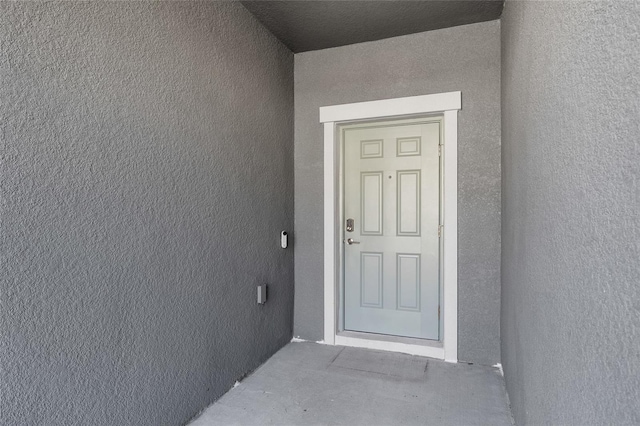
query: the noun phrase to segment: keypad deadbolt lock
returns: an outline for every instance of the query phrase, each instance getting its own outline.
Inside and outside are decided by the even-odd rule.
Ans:
[[[349,232],[353,232],[354,230],[354,219],[350,218],[346,220],[346,231]]]

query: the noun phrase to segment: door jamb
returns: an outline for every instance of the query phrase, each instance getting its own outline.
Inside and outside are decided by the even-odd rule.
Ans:
[[[364,347],[423,355],[441,359],[450,362],[457,362],[457,341],[458,337],[457,316],[457,126],[457,113],[461,108],[461,91],[320,107],[320,120],[324,128],[324,343],[332,345],[338,344]],[[442,113],[444,117],[444,137],[442,143],[443,171],[443,329],[442,348],[437,347],[337,336],[337,304],[340,260],[339,255],[341,246],[339,236],[340,227],[339,196],[339,138],[336,132],[336,124],[345,121],[379,118],[389,118],[407,115],[429,113]]]

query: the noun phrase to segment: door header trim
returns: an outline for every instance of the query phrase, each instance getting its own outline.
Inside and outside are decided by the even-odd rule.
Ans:
[[[443,359],[449,362],[457,362],[458,330],[457,225],[457,113],[461,108],[461,91],[321,107],[319,117],[324,129],[324,343],[332,345],[342,345],[372,347],[378,349],[412,353]],[[337,305],[340,260],[339,255],[341,248],[339,236],[340,224],[338,177],[340,167],[339,138],[336,132],[336,125],[346,121],[393,117],[428,113],[442,113],[444,117],[444,138],[442,142],[443,168],[443,305],[443,348],[426,348],[415,345],[399,345],[386,342],[372,342],[364,339],[352,338],[347,339],[337,335]]]
[[[399,98],[398,98],[320,107],[319,114],[321,123],[341,121],[355,120],[397,116],[402,115],[421,114],[457,110],[461,110],[461,91]]]

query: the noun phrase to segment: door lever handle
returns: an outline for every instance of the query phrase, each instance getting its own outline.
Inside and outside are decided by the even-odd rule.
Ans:
[[[358,241],[353,240],[352,238],[348,238],[345,242],[350,245],[355,244],[360,244],[360,242]]]

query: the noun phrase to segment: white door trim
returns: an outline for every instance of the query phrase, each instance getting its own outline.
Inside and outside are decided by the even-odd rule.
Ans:
[[[320,107],[320,121],[324,127],[324,340],[325,344],[367,347],[375,349],[409,353],[437,358],[450,362],[457,362],[457,197],[457,111],[461,109],[461,91],[444,93]],[[430,113],[444,113],[443,166],[443,226],[443,333],[442,348],[401,343],[341,336],[337,335],[337,322],[338,290],[341,246],[340,237],[340,215],[338,198],[340,193],[338,185],[339,166],[340,162],[338,145],[339,139],[336,134],[336,123],[347,121],[365,119],[394,117]]]

